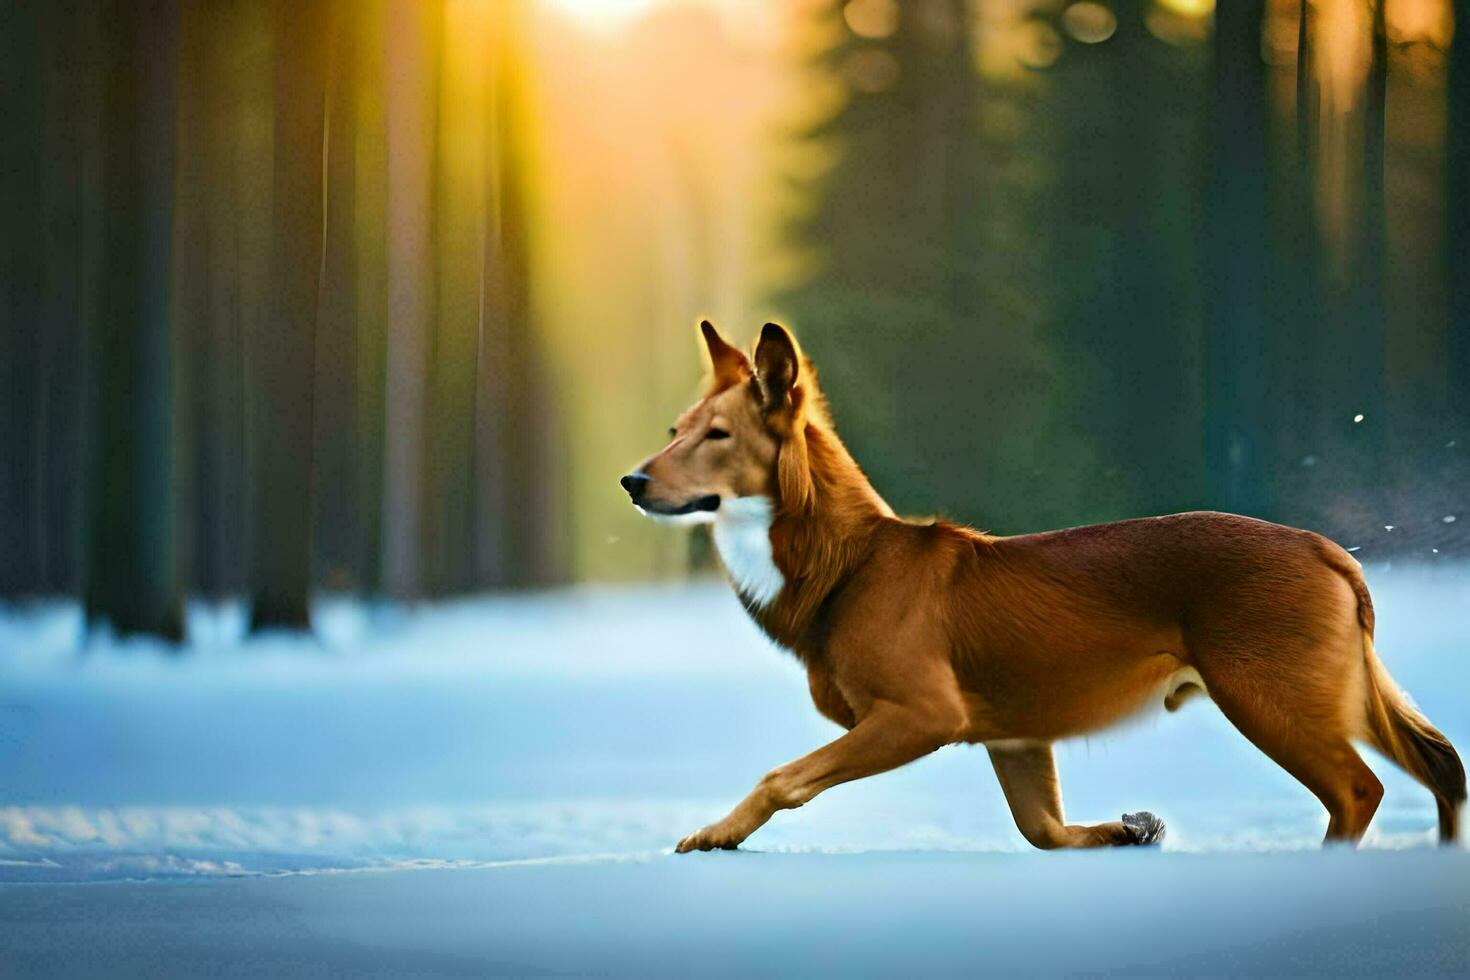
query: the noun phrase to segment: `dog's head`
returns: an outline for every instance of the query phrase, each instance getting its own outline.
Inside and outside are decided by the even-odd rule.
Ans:
[[[653,518],[679,523],[713,521],[722,505],[737,498],[762,497],[777,501],[781,491],[779,467],[782,444],[796,433],[804,402],[802,382],[810,372],[791,334],[778,324],[766,323],[751,358],[725,341],[707,320],[700,326],[711,367],[711,385],[706,395],[683,412],[669,432],[670,442],[620,480],[635,506]]]

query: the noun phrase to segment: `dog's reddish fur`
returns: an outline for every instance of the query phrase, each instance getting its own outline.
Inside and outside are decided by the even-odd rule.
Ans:
[[[836,436],[811,369],[783,328],[767,324],[752,363],[704,324],[715,381],[709,394],[681,417],[672,444],[640,467],[650,480],[648,507],[671,507],[700,495],[769,497],[773,503],[769,546],[784,585],[768,604],[741,596],[760,627],[805,663],[816,708],[849,732],[821,750],[775,770],[725,819],[683,840],[679,850],[736,846],[777,810],[800,805],[831,785],[890,769],[952,742],[986,743],[1021,832],[1038,847],[1149,843],[1163,827],[1147,814],[1095,826],[1065,823],[1050,748],[1052,741],[1097,730],[1160,700],[1172,710],[1190,693],[1207,693],[1243,734],[1319,796],[1329,813],[1328,839],[1358,840],[1374,814],[1383,788],[1350,744],[1364,738],[1424,783],[1439,800],[1441,837],[1453,840],[1466,780],[1455,749],[1401,695],[1372,651],[1373,608],[1357,562],[1337,545],[1314,533],[1227,514],[1191,513],[1013,537],[992,536],[944,522],[910,523],[895,517]],[[731,435],[714,447],[698,439],[717,422]]]

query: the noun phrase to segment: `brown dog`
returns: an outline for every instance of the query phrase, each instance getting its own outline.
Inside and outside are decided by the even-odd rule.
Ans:
[[[1430,789],[1438,801],[1440,839],[1454,841],[1467,783],[1454,747],[1406,700],[1373,652],[1373,607],[1358,564],[1343,549],[1317,534],[1223,513],[1190,513],[1013,537],[996,537],[942,522],[919,524],[900,520],[874,490],[834,432],[810,365],[784,328],[766,323],[751,361],[706,323],[701,324],[712,366],[712,388],[677,420],[671,442],[621,482],[646,514],[669,521],[713,523],[713,537],[745,608],[764,631],[805,663],[816,708],[848,732],[811,754],[770,771],[730,815],[678,842],[678,852],[736,847],[779,810],[798,807],[831,786],[896,768],[950,743],[984,743],[1022,835],[1041,848],[1155,843],[1163,824],[1147,812],[1092,826],[1066,823],[1050,745],[1056,740],[1100,729],[1139,709],[1161,702],[1171,711],[1192,694],[1207,694],[1246,737],[1311,790],[1330,812],[1327,840],[1358,841],[1375,813],[1383,788],[1351,744],[1364,739]]]

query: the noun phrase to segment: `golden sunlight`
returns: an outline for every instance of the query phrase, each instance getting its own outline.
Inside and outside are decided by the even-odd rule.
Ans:
[[[604,28],[620,27],[640,17],[654,8],[675,3],[682,0],[551,0],[552,5],[592,26]]]

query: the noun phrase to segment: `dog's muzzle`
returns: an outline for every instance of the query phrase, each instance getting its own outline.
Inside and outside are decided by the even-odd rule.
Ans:
[[[620,483],[628,493],[633,504],[649,513],[664,516],[678,516],[702,512],[713,512],[719,509],[721,499],[718,494],[703,495],[677,507],[672,507],[661,503],[646,501],[645,495],[652,478],[642,473],[632,473],[621,478]]]

